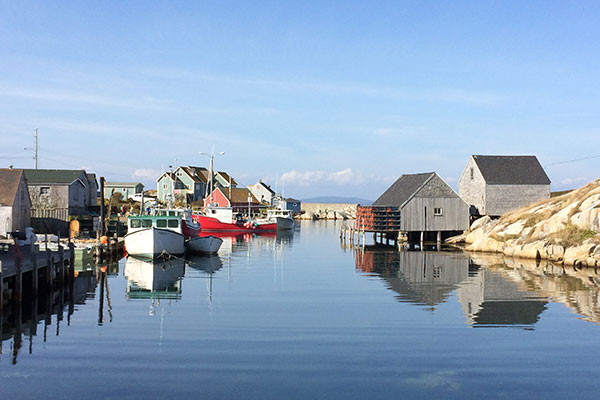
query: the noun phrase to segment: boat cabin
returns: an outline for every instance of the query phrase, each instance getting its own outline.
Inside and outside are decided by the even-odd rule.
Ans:
[[[138,216],[128,216],[128,234],[136,231],[150,228],[165,229],[177,232],[182,233],[181,215],[140,215]]]
[[[293,212],[294,211],[290,210],[271,209],[267,210],[267,216],[268,218],[277,217],[289,218],[293,218]]]

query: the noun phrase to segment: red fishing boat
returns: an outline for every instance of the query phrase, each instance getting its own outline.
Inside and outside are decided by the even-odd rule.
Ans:
[[[202,232],[226,231],[233,232],[274,232],[277,228],[276,222],[266,221],[261,222],[253,220],[244,219],[241,214],[234,214],[232,208],[228,207],[222,207],[206,206],[204,214],[193,214],[192,218],[202,226]]]

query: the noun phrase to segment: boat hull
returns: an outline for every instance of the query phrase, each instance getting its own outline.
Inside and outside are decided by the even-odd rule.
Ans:
[[[237,232],[274,232],[277,228],[276,222],[263,224],[243,223],[224,223],[215,218],[201,215],[194,215],[193,219],[199,223],[202,228],[202,232],[224,231]]]
[[[293,229],[294,227],[294,221],[292,218],[286,217],[275,217],[276,219],[276,225],[277,229],[286,230]]]
[[[222,239],[212,235],[210,236],[195,237],[186,241],[186,248],[189,252],[201,254],[216,254],[223,243]]]
[[[129,233],[124,237],[126,250],[128,254],[134,255],[138,257],[149,258],[153,258],[162,254],[179,255],[185,253],[185,243],[184,236],[178,232],[152,227]]]

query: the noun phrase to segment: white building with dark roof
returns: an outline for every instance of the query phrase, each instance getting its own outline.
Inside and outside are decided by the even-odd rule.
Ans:
[[[496,156],[474,155],[470,157],[459,181],[459,194],[470,206],[470,215],[479,215],[500,216],[507,212],[550,197],[550,180],[535,156]]]
[[[261,180],[259,182],[253,185],[249,185],[248,188],[257,199],[262,203],[266,203],[273,206],[273,201],[275,196],[275,192],[271,188],[270,186]]]

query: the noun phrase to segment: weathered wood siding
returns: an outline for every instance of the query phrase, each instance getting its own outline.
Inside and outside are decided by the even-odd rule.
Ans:
[[[486,215],[486,209],[485,189],[486,183],[472,156],[470,157],[466,166],[459,180],[459,194],[465,202],[471,206],[470,213],[474,215]]]
[[[462,231],[468,229],[469,217],[469,207],[461,198],[420,198],[414,197],[401,211],[401,229],[406,232],[417,231]],[[434,215],[434,208],[442,208],[442,215]]]
[[[406,232],[417,231],[460,231],[468,229],[469,217],[469,206],[437,175],[426,183],[424,187],[418,191],[414,197],[407,202],[401,209],[401,229]],[[441,208],[442,212],[441,215],[434,215],[434,208]]]
[[[487,185],[485,196],[486,200],[485,211],[486,215],[499,216],[507,212],[530,204],[541,200],[550,198],[550,185]]]

